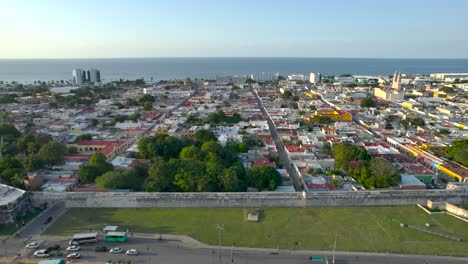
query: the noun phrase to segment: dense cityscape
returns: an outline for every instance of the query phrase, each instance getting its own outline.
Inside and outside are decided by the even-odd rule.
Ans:
[[[249,192],[246,205],[265,193],[314,195],[322,198],[327,192],[362,193],[369,191],[377,197],[383,191],[391,191],[396,198],[375,204],[370,200],[349,200],[346,204],[334,199],[334,205],[384,205],[417,204],[428,213],[447,211],[455,218],[467,220],[466,210],[453,204],[438,203],[441,199],[451,202],[465,201],[468,186],[466,114],[468,73],[435,73],[427,76],[396,72],[389,76],[371,76],[344,74],[337,76],[326,76],[319,73],[282,75],[264,73],[247,76],[226,76],[213,79],[196,79],[149,81],[143,79],[102,82],[100,70],[75,70],[68,81],[38,81],[28,84],[1,82],[2,118],[0,128],[2,140],[0,167],[2,182],[2,223],[9,232],[24,236],[39,235],[43,231],[32,225],[22,227],[31,215],[42,214],[44,209],[60,212],[65,207],[77,207],[63,195],[59,204],[47,194],[88,193],[112,193],[127,195],[136,192]],[[466,235],[435,232],[439,236],[462,242]],[[248,218],[259,219],[261,213],[257,210],[248,212]],[[96,207],[129,207],[124,204],[111,206],[103,200]],[[427,191],[408,198],[405,193],[409,190]],[[460,245],[460,253],[456,249],[450,254],[463,254],[464,245]],[[433,193],[430,189],[450,191],[448,193]],[[44,220],[46,225],[55,220],[52,216]],[[194,207],[219,207],[211,204]],[[36,251],[34,255],[51,255]],[[420,226],[423,232],[433,232]]]

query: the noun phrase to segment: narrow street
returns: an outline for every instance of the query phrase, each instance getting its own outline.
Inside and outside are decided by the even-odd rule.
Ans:
[[[270,133],[278,151],[279,157],[284,169],[286,169],[288,173],[296,191],[302,191],[303,189],[300,179],[296,172],[293,168],[290,160],[287,154],[283,145],[280,140],[276,127],[269,116],[263,104],[256,91],[253,89],[251,90],[255,97],[257,101],[258,106],[262,112],[267,121],[269,127]]]

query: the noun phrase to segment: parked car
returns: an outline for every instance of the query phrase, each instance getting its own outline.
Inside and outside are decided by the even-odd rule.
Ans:
[[[79,251],[80,249],[80,247],[76,245],[71,245],[73,246],[69,246],[66,250],[67,251]]]
[[[26,248],[32,249],[36,249],[39,248],[40,244],[39,242],[32,242],[28,244],[27,243]]]
[[[138,250],[136,249],[130,249],[126,251],[126,255],[137,255],[138,254]]]
[[[36,257],[48,257],[50,256],[50,252],[49,251],[45,249],[40,249],[42,250],[39,250],[33,253],[35,254],[32,254]]]
[[[80,253],[74,252],[76,253],[72,253],[67,255],[67,259],[79,259],[81,257]]]
[[[107,247],[103,246],[97,246],[99,247],[95,247],[95,252],[106,252],[108,251]]]
[[[110,249],[110,251],[108,252],[113,253],[122,253],[123,251],[123,249],[118,247],[117,247]]]
[[[60,245],[51,245],[53,246],[49,246],[47,249],[47,250],[52,251],[59,250],[61,248]]]

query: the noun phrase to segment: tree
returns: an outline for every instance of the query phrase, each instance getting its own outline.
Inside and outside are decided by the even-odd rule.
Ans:
[[[141,114],[139,112],[136,112],[132,113],[129,117],[128,115],[128,119],[132,121],[136,121],[140,118]]]
[[[365,98],[363,98],[360,103],[360,106],[364,108],[364,107],[367,108],[374,107],[376,106],[376,102],[371,98],[367,97]]]
[[[187,146],[182,149],[179,156],[181,160],[182,159],[189,159],[201,161],[205,158],[205,153],[199,148],[195,146]]]
[[[143,103],[143,110],[147,111],[151,111],[153,108],[153,103],[149,101],[147,101]]]
[[[23,162],[23,167],[29,172],[38,170],[43,168],[44,166],[44,164],[40,157],[37,155],[29,155]]]
[[[205,167],[204,163],[198,161],[188,160],[181,160],[180,165],[174,178],[174,183],[177,188],[182,191],[187,192],[201,192],[206,190],[209,183],[210,182],[206,180]]]
[[[465,166],[468,166],[468,139],[464,139],[462,140],[456,140],[452,142],[446,153],[447,158],[454,160]]]
[[[97,119],[91,119],[90,121],[90,125],[94,127],[98,125],[98,123],[99,123]]]
[[[223,157],[224,151],[223,147],[218,143],[215,141],[206,141],[208,142],[204,142],[201,147],[201,150],[206,153],[213,153],[218,156],[221,157]]]
[[[248,186],[257,188],[260,191],[266,189],[271,191],[281,184],[282,180],[281,181],[281,176],[278,171],[274,168],[267,166],[259,166],[248,169],[250,170],[247,173],[247,182]]]
[[[400,181],[400,176],[397,169],[391,164],[383,159],[379,158],[375,158],[370,161],[369,168],[371,172],[371,176],[375,179],[373,182],[375,184],[366,186],[368,188],[376,187],[379,188],[387,188],[396,184]]]
[[[333,154],[335,161],[335,167],[341,169],[348,170],[350,162],[356,160],[369,160],[370,158],[369,154],[364,150],[357,147],[356,146],[346,142],[344,142],[337,144],[333,149]]]
[[[62,144],[57,142],[51,142],[44,145],[42,146],[39,151],[39,155],[41,159],[45,164],[52,165],[58,164],[63,162],[66,149],[65,145]]]
[[[204,142],[211,141],[217,141],[217,139],[213,132],[212,132],[208,130],[205,130],[201,129],[203,130],[198,130],[194,135],[194,139],[197,144],[201,146]]]
[[[153,96],[149,94],[146,94],[142,96],[139,101],[142,103],[148,102],[152,103],[156,101],[156,98]]]
[[[2,170],[0,174],[1,179],[7,184],[10,185],[17,187],[22,187],[22,179],[24,175],[21,169],[19,168],[7,168],[3,170]]]
[[[438,133],[441,135],[445,135],[445,136],[450,134],[450,131],[446,129],[440,129]]]
[[[127,188],[126,181],[127,180],[122,172],[118,172],[110,171],[99,176],[95,179],[96,185],[96,187],[100,188],[113,189],[125,189]]]
[[[89,165],[95,167],[99,173],[100,175],[113,170],[113,166],[112,164],[107,162],[106,159],[106,158],[103,153],[97,152],[99,153],[96,153],[91,157],[89,161]]]
[[[346,74],[341,74],[340,77],[352,77],[352,75],[348,73],[344,73]]]
[[[177,160],[171,160],[168,162],[162,161],[164,160],[160,160],[148,169],[148,173],[149,175],[145,182],[145,187],[146,191],[153,192],[175,191],[175,187],[173,183],[176,172],[177,172],[178,162]]]
[[[75,140],[74,142],[82,141],[87,140],[92,140],[92,137],[94,137],[90,134],[80,134],[82,135],[78,135]]]
[[[94,166],[86,165],[81,165],[79,168],[78,172],[78,176],[81,183],[94,183],[96,178],[101,174],[98,169]]]

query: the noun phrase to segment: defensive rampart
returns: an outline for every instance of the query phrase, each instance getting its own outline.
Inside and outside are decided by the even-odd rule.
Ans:
[[[76,207],[91,208],[131,208],[206,207],[302,207],[325,206],[378,206],[401,205],[412,205],[424,203],[428,200],[444,202],[455,204],[468,204],[468,192],[458,190],[454,191],[446,190],[428,190],[422,191],[418,190],[398,191],[385,190],[385,191],[329,192],[305,193],[298,192],[294,193],[261,192],[257,193],[153,193],[137,192],[133,193],[91,192],[67,192],[63,193],[43,192],[32,192],[30,197],[35,207],[45,202],[49,204],[59,202],[65,202],[66,207],[72,208]]]

